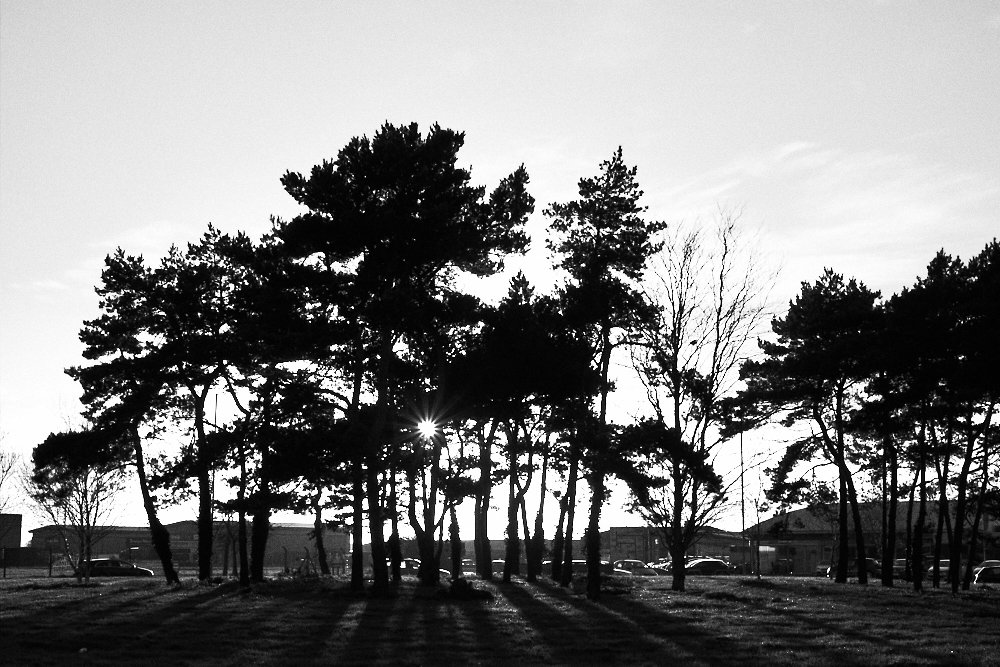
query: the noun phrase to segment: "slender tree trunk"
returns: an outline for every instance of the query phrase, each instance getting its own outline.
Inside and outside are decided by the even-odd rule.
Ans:
[[[923,592],[924,568],[923,550],[924,546],[924,528],[926,521],[926,439],[925,435],[926,427],[923,423],[918,438],[918,446],[919,496],[918,515],[914,528],[913,543],[911,548],[913,555],[913,572],[912,572],[914,592]]]
[[[179,577],[173,563],[170,542],[170,533],[159,520],[154,501],[150,492],[141,439],[137,429],[133,425],[131,433],[136,470],[144,507],[151,532],[152,544],[163,568],[167,584],[179,584]]]
[[[502,579],[505,583],[510,581],[512,574],[520,575],[520,542],[517,521],[516,469],[517,465],[516,440],[508,428],[508,445],[510,469],[510,475],[508,481],[508,500],[505,559]]]
[[[979,528],[982,519],[986,494],[988,489],[989,480],[988,453],[988,448],[985,441],[983,445],[982,476],[982,481],[976,504],[976,510],[971,532],[969,555],[968,561],[962,584],[962,590],[969,590],[973,575],[973,566],[975,558],[975,551],[978,545]]]
[[[915,495],[919,477],[919,471],[915,471],[913,479],[908,496],[907,515],[907,529],[905,549],[905,559],[904,578],[909,581],[912,581],[913,564],[912,566],[913,524],[913,513],[915,502]]]
[[[574,438],[570,445],[570,466],[567,490],[567,518],[564,547],[563,564],[560,581],[561,587],[569,587],[573,574],[573,537],[576,499],[577,481],[579,473],[579,464],[580,452],[577,433]]]
[[[212,504],[211,466],[208,459],[204,417],[205,402],[208,389],[202,394],[195,393],[195,419],[198,496],[198,579],[204,581],[211,578],[214,523]]]
[[[249,541],[246,516],[246,494],[248,486],[248,474],[246,462],[246,453],[245,444],[241,439],[239,444],[240,480],[237,492],[238,524],[239,570],[239,583],[241,588],[246,589],[250,586],[251,578],[249,564]]]
[[[364,590],[364,568],[363,535],[365,489],[365,471],[364,467],[365,453],[359,447],[352,452],[351,468],[352,508],[351,559],[351,591],[358,594]],[[362,361],[355,361],[351,403],[348,409],[349,430],[355,433],[360,432],[361,426],[360,398],[363,379]]]
[[[609,322],[602,324],[601,337],[601,355],[599,368],[601,380],[600,389],[600,399],[598,415],[598,433],[596,438],[592,438],[588,444],[597,446],[597,451],[592,451],[593,457],[591,483],[592,489],[591,508],[586,540],[587,554],[587,598],[594,601],[600,600],[601,580],[601,541],[599,527],[600,518],[605,497],[605,459],[609,454],[609,443],[606,430],[607,418],[607,399],[610,388],[608,383],[611,352],[612,348],[610,340],[611,327]]]
[[[391,529],[388,546],[391,569],[390,575],[393,582],[397,584],[401,582],[401,568],[402,558],[399,528],[399,518],[397,473],[395,466],[391,466],[388,482],[390,486],[390,521]]]
[[[962,545],[964,538],[964,526],[967,507],[968,484],[971,467],[975,456],[976,431],[971,426],[973,415],[969,413],[968,417],[969,427],[965,440],[965,447],[962,465],[957,482],[955,522],[952,537],[950,543],[950,565],[949,576],[953,593],[957,593],[959,589],[960,577],[959,566],[962,560]],[[969,564],[973,558],[970,550]]]
[[[352,463],[352,514],[353,518],[352,529],[351,576],[351,590],[356,593],[364,590],[363,524],[364,516],[363,508],[364,498],[364,483],[365,479],[363,463],[360,458]]]
[[[322,490],[318,489],[312,499],[312,503],[314,512],[314,526],[313,533],[321,574],[326,575],[330,575],[330,568],[328,562],[323,536],[325,530],[325,526],[322,519]]]
[[[847,481],[848,494],[854,527],[857,552],[858,583],[867,584],[868,580],[868,574],[866,550],[863,524],[856,492],[853,481],[848,473]]]
[[[474,538],[475,544],[476,568],[480,577],[487,580],[492,579],[492,548],[488,533],[488,515],[491,501],[492,483],[492,444],[497,428],[497,421],[493,420],[490,425],[488,433],[484,440],[480,435],[480,475],[475,502],[474,518],[475,532]]]
[[[674,461],[672,468],[673,498],[669,528],[671,537],[668,546],[671,555],[672,591],[685,591],[685,545],[683,537],[682,513],[683,507],[683,486],[681,477],[680,462]]]
[[[883,554],[883,586],[894,587],[894,577],[893,566],[896,556],[897,528],[898,500],[899,493],[898,482],[898,459],[895,444],[888,443],[887,450],[890,477],[889,484],[889,505],[887,525],[887,536],[885,548]],[[888,569],[884,566],[888,561]]]
[[[270,493],[269,487],[262,481],[262,487],[258,492],[259,498],[255,505],[251,526],[250,580],[254,583],[264,582],[264,559],[269,531],[270,505],[269,501]]]
[[[601,547],[599,523],[605,495],[605,479],[602,465],[597,467],[593,474],[591,504],[589,522],[586,534],[587,556],[587,598],[595,601],[600,599],[601,583]]]
[[[565,494],[559,498],[559,503],[560,509],[556,532],[553,539],[551,566],[551,577],[553,581],[560,582],[563,568],[562,556],[564,548],[564,530],[567,511],[567,495]]]
[[[543,457],[540,497],[538,509],[535,516],[534,525],[531,541],[531,547],[528,553],[528,581],[536,582],[538,576],[542,574],[542,564],[544,556],[543,514],[547,489],[547,473],[549,457],[549,451],[547,447]]]
[[[452,503],[449,508],[450,522],[449,534],[451,551],[451,570],[453,580],[461,578],[463,573],[462,562],[462,545],[459,526],[457,516],[457,507]]]
[[[383,596],[389,592],[389,584],[385,542],[383,531],[384,517],[381,505],[381,492],[378,471],[381,461],[380,451],[388,415],[388,409],[386,391],[383,386],[376,403],[374,423],[368,437],[366,463],[366,486],[369,511],[369,526],[371,538],[371,552],[373,572],[373,591],[376,595]]]
[[[839,467],[839,490],[838,513],[838,549],[837,568],[835,578],[836,583],[846,583],[847,578],[849,554],[848,535],[848,510],[847,487],[843,469]]]

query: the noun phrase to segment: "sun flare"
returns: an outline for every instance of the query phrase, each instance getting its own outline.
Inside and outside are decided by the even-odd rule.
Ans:
[[[429,439],[434,437],[438,430],[438,426],[433,420],[425,419],[418,423],[417,428],[422,437]]]

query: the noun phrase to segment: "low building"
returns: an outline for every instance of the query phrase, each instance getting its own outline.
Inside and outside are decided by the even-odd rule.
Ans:
[[[748,529],[747,534],[753,546],[773,553],[772,568],[773,572],[811,575],[816,573],[818,565],[832,563],[838,552],[838,506],[823,504],[780,513]],[[906,556],[908,503],[899,503],[896,520],[896,549],[894,554],[882,554],[882,503],[870,502],[859,504],[867,556],[881,560],[885,558],[901,558]],[[971,558],[974,562],[1000,558],[1000,521],[995,517],[984,516],[977,548]],[[937,503],[928,502],[925,525],[923,553],[929,558],[933,552],[937,519]],[[849,516],[848,556],[854,560],[857,554],[853,521]],[[948,540],[946,530],[943,535],[942,558],[947,558]],[[970,534],[966,531],[963,548],[967,551]],[[912,521],[917,513],[914,507]]]
[[[312,538],[313,524],[271,523],[264,559],[264,567],[296,569],[304,560],[310,560],[317,569],[315,543]],[[157,556],[152,545],[150,529],[146,526],[108,526],[95,529],[95,537],[92,547],[92,557],[116,557],[133,561],[156,561]],[[165,525],[171,536],[171,549],[175,564],[180,567],[193,567],[197,565],[198,549],[197,521],[189,520]],[[214,525],[213,548],[213,568],[226,575],[237,561],[238,533],[236,522],[216,521]],[[31,548],[63,553],[63,539],[69,539],[71,550],[78,548],[73,542],[72,530],[63,526],[50,525],[32,530]],[[329,563],[333,566],[337,563],[343,564],[350,549],[350,536],[347,532],[327,530],[323,537]]]
[[[611,561],[622,559],[631,559],[650,562],[663,558],[670,558],[662,529],[652,527],[614,527],[601,533],[601,542],[602,558]],[[700,530],[696,539],[686,552],[686,556],[701,556],[718,558],[727,562],[740,562],[739,552],[745,551],[746,541],[738,534],[707,526]]]

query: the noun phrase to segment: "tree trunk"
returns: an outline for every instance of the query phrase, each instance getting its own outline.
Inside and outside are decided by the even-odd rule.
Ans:
[[[553,581],[560,582],[562,573],[563,565],[562,556],[564,548],[564,530],[567,511],[567,495],[564,495],[559,498],[560,509],[556,532],[553,539],[551,566],[551,577]]]
[[[894,586],[894,576],[893,567],[896,555],[898,500],[899,491],[898,484],[898,459],[895,445],[890,442],[887,447],[888,464],[890,474],[889,487],[889,506],[887,522],[885,547],[883,553],[883,585],[889,587]],[[885,567],[888,561],[888,568]]]
[[[205,581],[211,578],[214,523],[212,504],[212,489],[210,467],[210,463],[207,459],[207,451],[204,418],[205,395],[195,395],[195,424],[197,453],[198,509],[198,577],[200,581]]]
[[[986,494],[988,489],[989,480],[988,469],[988,448],[984,442],[983,449],[983,457],[982,468],[983,472],[981,488],[976,503],[976,511],[971,531],[969,557],[962,585],[962,590],[969,590],[973,575],[973,567],[979,532],[979,528],[982,519]]]
[[[919,495],[918,516],[914,527],[913,542],[911,549],[913,556],[913,572],[912,572],[914,591],[923,592],[924,568],[923,553],[924,543],[924,527],[926,520],[926,461],[925,457],[926,443],[924,435],[925,428],[922,424],[920,434],[918,438],[918,448],[920,453],[918,459],[918,466],[920,478],[919,485]]]
[[[312,501],[314,512],[314,526],[313,533],[321,575],[330,575],[330,570],[323,538],[325,530],[325,526],[322,520],[322,490],[317,490]]]
[[[835,583],[846,583],[847,578],[849,554],[848,535],[848,511],[847,488],[842,467],[839,471],[838,527],[838,553]]]
[[[488,434],[485,439],[480,438],[480,477],[475,502],[474,517],[476,570],[480,577],[487,580],[492,579],[492,549],[488,533],[488,515],[491,501],[492,481],[492,443],[498,425],[495,420],[491,422]]]
[[[958,593],[960,580],[959,565],[962,560],[962,544],[964,537],[964,528],[969,476],[974,456],[975,432],[970,427],[970,431],[966,436],[966,443],[962,465],[957,482],[957,489],[955,521],[952,537],[950,543],[950,562],[949,577],[953,593]],[[972,416],[970,414],[969,419],[971,423]],[[972,558],[970,550],[970,564]]]
[[[538,576],[542,574],[542,564],[544,556],[543,512],[547,490],[547,474],[549,455],[547,448],[543,457],[539,506],[534,519],[534,527],[528,551],[528,581],[535,582]]]
[[[511,449],[510,460],[510,467],[507,520],[505,559],[502,579],[505,583],[510,581],[512,574],[520,575],[519,565],[520,561],[520,541],[517,520],[516,465],[516,455],[513,450],[513,442],[507,443]]]
[[[592,492],[589,522],[586,535],[587,571],[587,598],[595,602],[600,599],[601,585],[601,545],[599,524],[605,493],[605,481],[603,467],[598,465],[592,476]]]
[[[559,582],[562,587],[568,587],[572,581],[573,571],[573,537],[575,513],[577,480],[579,473],[579,463],[580,453],[577,433],[570,445],[570,467],[567,488],[567,519],[564,543],[563,566]]]
[[[390,564],[390,574],[392,581],[396,584],[401,583],[401,567],[402,559],[399,528],[399,515],[397,481],[397,476],[395,466],[391,466],[388,481],[390,488],[390,523],[391,527],[388,548]]]
[[[668,547],[671,555],[672,591],[685,591],[685,543],[683,537],[682,512],[683,506],[683,482],[681,478],[680,463],[675,461],[672,470],[673,487],[672,491],[673,497],[670,525],[670,533],[671,537],[668,543]]]
[[[385,543],[383,531],[384,518],[382,509],[378,467],[381,462],[381,441],[388,416],[387,398],[383,387],[376,404],[374,423],[367,442],[367,467],[366,471],[367,495],[369,510],[369,526],[371,538],[371,552],[373,572],[373,592],[380,597],[389,593],[389,583]]]
[[[607,399],[610,388],[608,379],[612,346],[610,340],[611,324],[606,321],[602,324],[601,335],[601,353],[599,369],[601,379],[598,412],[598,423],[599,433],[587,443],[597,448],[592,453],[592,471],[591,482],[592,490],[590,514],[586,540],[587,554],[587,597],[594,601],[600,600],[601,576],[601,562],[599,522],[605,497],[605,467],[604,460],[608,455],[609,444],[606,430],[607,418]]]
[[[363,506],[364,500],[364,485],[365,477],[363,464],[360,457],[352,463],[352,514],[353,518],[352,531],[351,576],[351,590],[356,593],[364,590],[363,524],[364,518]]]
[[[163,568],[164,575],[168,584],[179,584],[179,577],[173,563],[169,532],[159,520],[154,502],[150,492],[141,440],[138,429],[133,426],[131,431],[137,476],[144,507],[151,532],[152,544]]]
[[[250,567],[250,578],[252,582],[259,583],[264,581],[264,559],[269,530],[270,509],[264,501],[256,509],[253,515],[251,526],[252,535],[251,542]]]
[[[463,573],[462,562],[462,550],[463,546],[461,540],[459,526],[457,518],[457,511],[456,507],[453,503],[449,508],[450,519],[449,538],[450,536],[451,566],[452,578],[455,579],[461,578]]]
[[[845,461],[844,468],[847,473],[847,483],[848,495],[854,527],[857,556],[858,581],[862,584],[867,584],[868,580],[868,574],[866,550],[864,535],[864,529],[855,487],[852,478],[847,470]]]

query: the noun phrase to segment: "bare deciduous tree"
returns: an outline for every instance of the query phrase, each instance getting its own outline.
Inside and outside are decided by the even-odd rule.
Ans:
[[[4,512],[11,503],[11,499],[10,494],[12,485],[16,478],[16,473],[20,458],[16,452],[6,450],[3,446],[3,435],[0,433],[0,512]]]
[[[25,476],[24,485],[26,493],[34,502],[40,514],[50,521],[59,534],[59,547],[67,561],[81,575],[89,576],[88,569],[82,566],[92,558],[94,545],[112,529],[115,497],[123,490],[124,482],[120,467],[85,463],[79,458],[80,444],[86,442],[87,432],[67,432],[48,436],[45,442],[35,448],[33,470]]]
[[[697,539],[697,531],[719,513],[726,498],[728,486],[739,481],[738,476],[725,482],[713,469],[725,438],[721,433],[721,399],[733,391],[747,346],[766,321],[766,304],[777,273],[768,269],[756,240],[741,229],[741,210],[719,208],[711,232],[697,224],[672,226],[665,239],[662,252],[652,259],[647,284],[647,298],[658,307],[659,315],[655,322],[643,330],[643,344],[634,349],[633,360],[657,420],[674,435],[661,442],[671,442],[670,451],[648,452],[649,461],[667,483],[639,494],[643,500],[636,505],[639,512],[662,529],[674,562],[682,563],[685,551]],[[674,568],[674,590],[684,590],[684,568]]]

